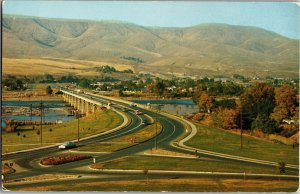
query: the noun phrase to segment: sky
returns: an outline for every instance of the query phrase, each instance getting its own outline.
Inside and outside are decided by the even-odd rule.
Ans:
[[[185,1],[139,1],[137,2],[131,1],[60,1],[56,0],[40,1],[16,0],[5,0],[2,6],[3,13],[8,14],[34,16],[53,18],[66,18],[79,19],[102,20],[119,20],[133,23],[145,26],[168,27],[185,27],[197,25],[205,23],[222,23],[234,25],[254,26],[269,30],[290,38],[299,39],[299,4],[294,3],[274,2],[217,2]]]

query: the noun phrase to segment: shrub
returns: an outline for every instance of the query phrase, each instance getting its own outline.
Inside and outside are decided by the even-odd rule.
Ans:
[[[218,108],[216,112],[214,112],[212,116],[213,122],[215,126],[220,127],[226,129],[232,129],[238,127],[238,124],[239,114],[238,110],[234,109],[222,108]]]
[[[267,133],[269,134],[279,132],[280,129],[276,121],[270,118],[263,114],[259,114],[256,118],[251,124],[251,128],[254,129],[258,129],[264,131],[262,132]]]
[[[193,116],[193,120],[200,121],[204,119],[205,114],[203,113],[198,113]]]
[[[282,128],[282,132],[281,130],[280,135],[286,137],[290,137],[299,132],[299,128],[295,125],[293,124],[289,125],[287,124],[283,124],[279,126]]]
[[[278,162],[277,167],[279,175],[280,174],[284,174],[286,171],[286,164],[283,162]]]
[[[91,158],[91,156],[77,155],[60,155],[58,156],[54,156],[45,158],[40,161],[41,164],[46,165],[57,165],[66,163],[71,162],[72,162],[85,159],[90,158]]]

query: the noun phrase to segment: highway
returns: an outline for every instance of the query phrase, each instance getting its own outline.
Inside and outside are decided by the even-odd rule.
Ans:
[[[83,146],[94,143],[108,140],[141,130],[146,126],[141,123],[145,119],[150,119],[144,114],[146,114],[160,122],[163,128],[162,132],[157,137],[157,147],[163,149],[183,153],[197,155],[202,158],[209,158],[215,160],[227,162],[248,163],[252,165],[263,165],[270,168],[270,165],[259,164],[245,161],[237,161],[233,158],[226,158],[218,156],[196,153],[192,150],[182,149],[183,148],[173,146],[172,142],[184,134],[186,130],[182,123],[179,121],[159,113],[136,107],[129,106],[128,104],[105,99],[87,94],[79,94],[85,97],[106,104],[110,101],[113,103],[112,108],[121,111],[125,106],[128,111],[125,111],[131,119],[131,123],[127,126],[117,131],[107,134],[80,141],[77,145],[79,146]],[[47,167],[41,166],[39,162],[41,158],[62,153],[65,153],[69,151],[59,150],[56,145],[55,147],[23,153],[11,154],[3,156],[2,160],[13,160],[22,167],[28,169],[27,171],[19,172],[7,175],[6,177],[6,181],[15,180],[21,180],[27,177],[35,176],[44,174],[61,173],[79,175],[87,178],[82,178],[76,179],[76,182],[86,182],[94,180],[118,180],[122,179],[127,180],[142,179],[145,177],[141,175],[130,175],[102,174],[100,175],[98,171],[91,170],[88,168],[92,163],[92,159],[88,159],[80,161],[68,163],[60,165]],[[90,154],[96,159],[97,163],[110,161],[116,159],[144,152],[144,151],[155,148],[155,138],[149,140],[115,152],[109,153]],[[151,175],[151,178],[161,178],[174,177],[174,175],[166,175],[162,174]],[[38,185],[38,183],[17,183],[11,184],[21,188],[27,185]],[[144,115],[137,115],[133,113],[132,109],[142,111]],[[54,184],[53,180],[42,184],[47,185]],[[180,175],[180,177],[194,177],[195,175]],[[71,180],[64,180],[67,184]],[[99,150],[99,152],[105,152],[105,150]],[[10,183],[8,188],[9,190],[11,186]],[[197,175],[200,177],[205,175]]]
[[[58,149],[55,145],[55,147],[32,151],[30,152],[4,155],[2,160],[14,160],[16,164],[29,170],[23,172],[10,174],[6,176],[6,181],[17,179],[22,179],[27,177],[39,175],[47,173],[59,173],[70,173],[74,169],[79,167],[86,166],[90,165],[92,161],[89,159],[61,165],[48,167],[42,167],[39,163],[41,158],[66,152]],[[168,149],[172,147],[171,142],[176,139],[185,132],[183,125],[179,122],[173,119],[148,111],[146,111],[136,107],[133,109],[139,110],[150,116],[150,117],[157,118],[158,122],[160,122],[163,128],[162,132],[157,136],[157,145],[161,148]],[[142,120],[147,119],[147,117],[140,115],[136,115],[131,111],[127,111],[127,113],[131,118],[132,122],[126,127],[118,131],[101,136],[78,142],[78,146],[82,146],[93,143],[105,141],[111,139],[135,132],[136,131],[141,130],[145,127],[142,123]],[[151,140],[135,145],[126,149],[120,150],[112,153],[102,154],[93,154],[93,157],[96,158],[97,162],[104,162],[126,156],[131,155],[145,151],[155,147],[155,139],[151,139]],[[122,107],[133,108],[126,104],[116,105],[121,103],[113,102],[113,108],[119,109]],[[97,97],[93,97],[86,94],[81,94],[85,96],[106,104],[108,101]]]

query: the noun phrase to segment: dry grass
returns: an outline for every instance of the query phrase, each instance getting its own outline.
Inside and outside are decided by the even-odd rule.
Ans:
[[[99,73],[95,71],[94,67],[99,67],[107,65],[112,66],[118,70],[121,71],[128,69],[134,69],[130,65],[118,64],[114,64],[107,62],[87,61],[64,59],[49,58],[31,59],[27,58],[19,59],[7,58],[3,58],[3,66],[2,64],[3,75],[15,75],[34,76],[47,74],[56,75],[67,75],[71,74],[75,75],[84,76],[82,75],[91,76],[98,75]],[[27,71],[29,67],[31,71]]]
[[[23,179],[22,178],[22,182],[26,182],[41,181],[51,180],[66,179],[75,178],[79,177],[77,175],[73,175],[59,174],[44,174],[42,175],[30,177]]]
[[[41,100],[62,100],[62,96],[60,95],[55,95],[56,92],[59,91],[60,87],[66,84],[62,84],[50,83],[52,84],[46,83],[37,83],[35,84],[28,84],[28,89],[24,91],[13,91],[3,90],[2,93],[2,99],[3,101],[8,100],[20,100],[24,101]],[[53,91],[51,95],[47,94],[46,93],[46,87],[50,85]]]
[[[289,181],[283,180],[279,181],[275,180],[251,180],[229,179],[211,179],[207,178],[195,179],[196,178],[189,179],[183,178],[181,179],[156,179],[142,180],[120,181],[101,181],[86,183],[76,184],[72,183],[64,184],[58,184],[50,186],[36,187],[29,187],[17,190],[28,191],[173,191],[182,192],[186,191],[193,192],[234,192],[238,191],[255,192],[295,192],[298,187],[298,181]]]
[[[154,155],[156,154],[168,156],[177,156],[181,157],[179,156],[184,157],[196,157],[193,155],[180,153],[166,150],[161,149],[157,149],[157,150],[154,149],[152,150],[144,152],[147,154],[151,154],[149,155],[154,154]]]

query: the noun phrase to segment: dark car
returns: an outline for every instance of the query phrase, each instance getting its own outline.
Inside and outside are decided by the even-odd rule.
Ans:
[[[147,120],[143,120],[142,123],[144,125],[148,125],[148,121]]]
[[[62,149],[67,149],[76,148],[77,147],[75,143],[73,142],[66,142],[64,143],[57,148]]]

